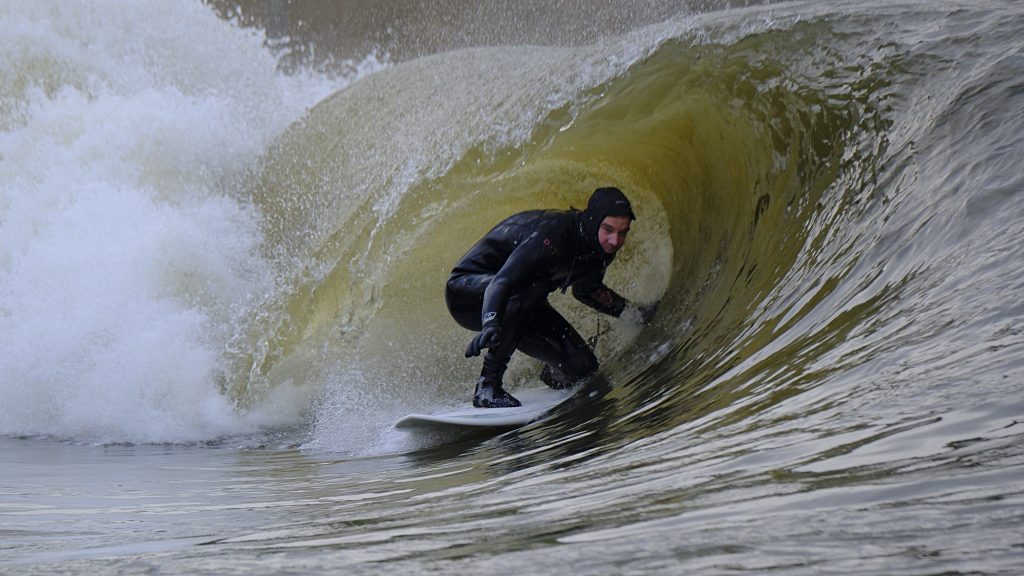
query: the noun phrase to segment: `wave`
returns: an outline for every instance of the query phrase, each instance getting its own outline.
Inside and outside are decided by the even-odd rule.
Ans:
[[[598,185],[617,185],[632,197],[639,219],[607,282],[634,300],[661,302],[654,324],[642,330],[626,321],[600,319],[567,298],[551,299],[595,346],[613,390],[583,416],[615,428],[615,443],[698,425],[725,430],[746,423],[766,435],[773,427],[843,413],[852,422],[899,423],[922,394],[933,412],[946,410],[968,380],[998,398],[1019,368],[1006,354],[1020,347],[1020,312],[998,295],[1020,291],[1011,248],[1021,238],[1012,158],[1020,148],[1018,47],[994,58],[1020,28],[1019,15],[903,7],[898,23],[884,11],[755,9],[681,16],[585,45],[471,47],[386,66],[374,64],[343,80],[283,75],[259,38],[199,10],[145,6],[122,17],[136,29],[157,10],[184,10],[184,38],[141,53],[117,47],[116,22],[81,26],[70,37],[50,31],[43,60],[6,54],[25,80],[3,94],[5,182],[0,326],[5,340],[22,343],[4,352],[3,405],[29,408],[6,422],[2,432],[137,441],[178,441],[217,437],[286,422],[301,427],[311,449],[360,453],[411,449],[388,430],[395,416],[421,406],[464,403],[477,366],[459,353],[468,335],[447,317],[442,287],[452,264],[492,224],[519,209],[579,206]],[[540,367],[517,356],[507,377],[513,387],[527,383]],[[85,39],[111,37],[75,60],[59,47]],[[5,25],[18,32],[41,19],[26,7]],[[222,54],[241,51],[251,62],[193,56],[197,46]],[[927,30],[952,22],[964,30],[934,37]],[[989,42],[962,55],[980,27]],[[181,61],[206,61],[209,69],[191,70]],[[213,408],[194,411],[193,398]]]
[[[607,276],[610,284],[637,301],[660,301],[658,321],[641,335],[629,322],[602,322],[567,300],[553,300],[596,345],[608,371],[628,388],[643,387],[643,373],[673,374],[672,396],[684,397],[694,378],[687,373],[704,354],[718,355],[709,374],[720,374],[755,352],[779,320],[756,318],[757,307],[793,269],[813,234],[823,203],[836,188],[874,172],[885,149],[885,96],[857,70],[844,71],[842,46],[809,60],[792,58],[794,37],[811,46],[834,33],[825,22],[799,22],[753,32],[726,26],[717,42],[693,32],[691,21],[682,19],[586,48],[489,48],[457,51],[410,62],[374,75],[321,103],[275,146],[255,188],[255,199],[265,215],[266,252],[295,276],[263,336],[273,334],[264,357],[245,358],[266,381],[335,379],[321,416],[331,438],[352,437],[352,428],[363,430],[412,405],[451,402],[466,395],[475,368],[455,353],[465,335],[446,317],[440,291],[451,265],[471,242],[504,216],[523,208],[580,206],[594,187],[618,185],[634,199],[639,219],[630,243]],[[512,382],[524,382],[537,367],[523,360],[509,371]],[[246,395],[254,380],[235,390]],[[330,445],[314,432],[315,445]]]
[[[328,384],[310,446],[346,450],[379,443],[391,418],[412,407],[463,402],[476,367],[456,354],[466,336],[446,317],[440,294],[448,269],[467,246],[503,216],[524,208],[580,205],[595,186],[614,184],[629,192],[640,215],[628,248],[610,272],[608,282],[633,299],[662,303],[655,324],[641,333],[627,322],[602,322],[567,299],[554,301],[597,347],[605,375],[619,386],[605,400],[619,438],[643,437],[721,412],[715,426],[766,416],[791,401],[800,408],[781,417],[800,421],[819,411],[883,401],[862,391],[896,384],[857,377],[866,370],[888,372],[904,351],[924,342],[944,351],[951,332],[929,320],[930,283],[952,272],[929,257],[971,248],[911,236],[929,229],[953,207],[926,201],[937,181],[921,167],[946,158],[956,143],[935,141],[934,132],[949,130],[949,120],[974,110],[934,91],[951,77],[935,78],[936,65],[951,63],[955,50],[943,44],[922,49],[914,26],[877,33],[864,49],[868,18],[779,18],[766,22],[756,10],[749,18],[681,18],[585,48],[494,48],[458,51],[394,67],[327,100],[286,137],[275,153],[296,160],[284,171],[274,155],[257,190],[293,190],[306,213],[267,213],[275,251],[290,237],[287,253],[306,264],[287,298],[289,329],[274,333],[279,357],[317,358]],[[992,108],[1005,112],[1014,92],[1010,75],[1001,68],[981,86],[1004,84]],[[527,382],[539,367],[523,359],[509,371],[513,385]],[[1000,168],[984,161],[986,175],[1000,174]],[[925,12],[925,22],[947,15]],[[276,357],[261,372],[273,374]]]

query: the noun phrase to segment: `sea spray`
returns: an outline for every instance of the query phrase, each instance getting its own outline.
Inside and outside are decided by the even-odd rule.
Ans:
[[[348,80],[311,74],[284,75],[258,32],[234,27],[198,3],[130,2],[20,2],[0,10],[0,69],[4,70],[0,100],[0,336],[0,433],[50,435],[88,441],[166,442],[208,439],[296,419],[305,401],[291,400],[257,416],[240,414],[219,386],[232,350],[260,303],[276,290],[277,280],[259,251],[261,214],[252,206],[241,183],[273,139],[310,106]]]

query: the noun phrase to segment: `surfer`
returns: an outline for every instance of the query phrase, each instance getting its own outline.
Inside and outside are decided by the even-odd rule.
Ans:
[[[635,217],[628,199],[618,188],[606,187],[594,191],[585,210],[534,210],[517,213],[496,225],[461,258],[452,271],[446,286],[446,303],[453,318],[463,327],[479,333],[466,346],[465,357],[477,356],[486,348],[481,374],[476,383],[473,406],[485,408],[521,406],[520,401],[503,389],[502,380],[513,351],[518,350],[544,363],[540,378],[551,388],[563,388],[581,381],[598,369],[596,356],[578,332],[547,301],[548,295],[559,288],[564,294],[569,288],[576,299],[602,313],[618,317],[628,305],[627,300],[603,284],[605,271],[623,245]],[[653,313],[653,307],[636,306],[640,318],[645,322]]]

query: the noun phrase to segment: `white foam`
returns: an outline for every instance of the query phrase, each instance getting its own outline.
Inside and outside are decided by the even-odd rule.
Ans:
[[[198,440],[255,429],[276,413],[297,414],[294,406],[239,415],[215,385],[225,354],[259,302],[275,289],[273,274],[259,252],[259,216],[239,192],[240,177],[273,139],[310,106],[343,84],[343,80],[282,74],[259,34],[227,24],[199,2],[93,2],[78,4],[56,1],[16,2],[0,10],[0,68],[14,77],[0,92],[0,342],[0,434],[50,434],[89,441],[161,442]]]

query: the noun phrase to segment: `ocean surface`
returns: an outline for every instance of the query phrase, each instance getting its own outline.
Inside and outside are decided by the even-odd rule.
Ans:
[[[0,430],[0,574],[551,574],[1020,575],[1024,568],[1024,3],[1008,0],[737,3],[597,0],[380,3],[3,0],[0,4]],[[391,428],[402,414],[465,405],[480,363],[461,354],[469,337],[446,313],[442,288],[451,266],[480,235],[505,216],[523,209],[582,207],[594,187],[616,185],[632,198],[638,220],[605,281],[632,301],[660,304],[651,325],[599,316],[561,293],[550,298],[594,345],[603,369],[570,411],[498,437],[418,436]],[[538,363],[517,356],[505,380],[511,391],[537,385]]]

